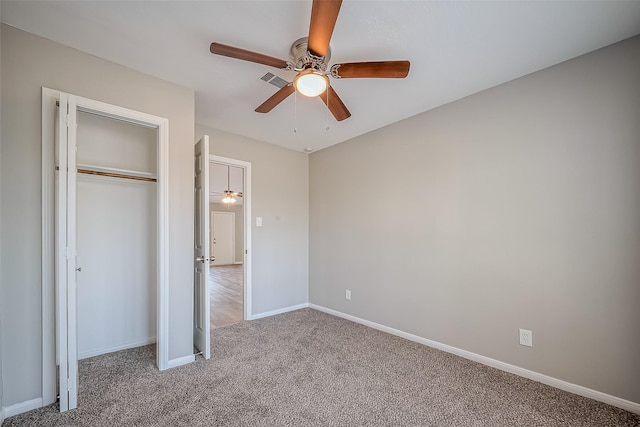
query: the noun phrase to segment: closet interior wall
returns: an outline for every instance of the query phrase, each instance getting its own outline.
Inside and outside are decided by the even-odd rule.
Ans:
[[[157,129],[85,112],[79,111],[77,133],[77,265],[80,270],[77,274],[78,322],[78,355],[79,359],[156,342],[157,320],[156,314],[157,264]]]

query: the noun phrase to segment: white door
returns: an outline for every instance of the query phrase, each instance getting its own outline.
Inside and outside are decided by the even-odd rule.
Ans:
[[[195,144],[195,175],[194,192],[195,214],[195,234],[194,239],[195,243],[194,252],[195,257],[194,286],[194,346],[201,352],[205,359],[210,359],[210,315],[208,273],[210,256],[209,251],[209,160],[209,137],[206,135]]]
[[[212,218],[213,252],[213,265],[227,265],[234,264],[235,258],[235,213],[231,212],[221,212],[213,211]]]
[[[57,155],[58,175],[56,183],[57,201],[56,210],[55,245],[56,280],[55,303],[57,346],[57,361],[59,368],[59,380],[60,412],[77,408],[77,368],[78,364],[77,347],[76,247],[76,119],[77,115],[75,98],[61,93],[57,121]]]

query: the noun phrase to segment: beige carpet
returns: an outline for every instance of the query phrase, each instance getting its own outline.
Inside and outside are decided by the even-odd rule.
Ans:
[[[2,426],[388,426],[640,426],[640,416],[588,399],[568,393],[310,309],[298,311],[213,330],[212,359],[207,361],[200,358],[193,364],[161,372],[155,368],[154,345],[83,360],[80,365],[79,409],[59,414],[55,405],[10,418]]]

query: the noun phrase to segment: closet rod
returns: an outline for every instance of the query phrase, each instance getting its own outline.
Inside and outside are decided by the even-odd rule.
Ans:
[[[77,173],[104,176],[118,178],[129,179],[150,182],[157,182],[156,178],[145,177],[139,176],[130,175],[115,173],[98,171],[83,169],[77,169]]]
[[[119,178],[136,180],[150,182],[157,182],[156,178],[138,176],[122,174],[105,172],[89,170],[85,169],[77,169],[77,173],[104,176]],[[55,170],[59,170],[59,166],[56,166]]]

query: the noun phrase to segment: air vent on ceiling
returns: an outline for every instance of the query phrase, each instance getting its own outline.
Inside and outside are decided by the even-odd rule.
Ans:
[[[287,81],[277,76],[270,72],[268,72],[263,76],[260,79],[271,84],[279,88],[281,88],[289,84]]]
[[[272,79],[272,78],[276,76],[272,73],[269,72],[260,78],[264,81],[267,82]]]

